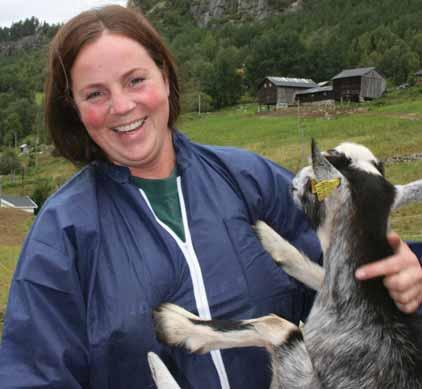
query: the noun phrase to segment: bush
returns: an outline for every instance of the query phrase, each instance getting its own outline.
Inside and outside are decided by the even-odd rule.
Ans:
[[[189,92],[182,95],[181,102],[183,112],[199,112],[199,92]],[[201,97],[200,101],[201,105],[201,112],[207,112],[212,111],[212,98],[204,92],[201,92]]]
[[[21,171],[22,170],[22,166],[14,150],[9,149],[5,151],[4,151],[0,157],[0,174],[3,175],[7,175],[12,173],[13,172],[17,173]]]
[[[42,179],[36,184],[31,196],[31,198],[38,206],[39,207],[35,210],[35,214],[37,214],[46,200],[51,195],[55,188],[51,180],[47,179]]]

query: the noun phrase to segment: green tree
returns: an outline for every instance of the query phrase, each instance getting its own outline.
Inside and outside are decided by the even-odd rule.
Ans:
[[[217,54],[214,63],[210,68],[209,74],[203,78],[203,88],[206,94],[212,98],[212,103],[216,109],[236,104],[239,100],[242,94],[242,80],[243,76],[241,70],[242,66],[241,59],[239,56],[239,50],[234,47],[230,47],[220,49]]]
[[[420,33],[415,34],[412,39],[411,42],[411,47],[414,53],[417,55],[418,59],[418,66],[421,67],[422,67],[422,32],[418,32]]]
[[[19,135],[23,133],[23,127],[19,115],[15,112],[10,112],[3,120],[1,126],[3,137],[3,144],[4,144],[10,147],[17,147],[18,145]]]
[[[409,77],[414,71],[418,64],[418,59],[416,54],[410,50],[410,48],[403,42],[399,42],[386,51],[380,64],[380,70],[390,79],[396,84],[399,84],[408,81]]]
[[[14,150],[9,149],[5,151],[4,151],[0,157],[0,174],[3,175],[7,175],[12,173],[13,172],[18,173],[22,168],[22,166]]]

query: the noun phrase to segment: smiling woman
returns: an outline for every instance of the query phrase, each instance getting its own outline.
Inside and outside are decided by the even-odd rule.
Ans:
[[[105,32],[93,42],[85,45],[79,54],[71,70],[72,92],[80,118],[92,140],[104,151],[108,159],[117,165],[128,166],[133,176],[148,178],[167,178],[173,170],[175,162],[171,131],[168,127],[169,109],[169,88],[167,77],[138,42],[119,34]]]
[[[132,143],[131,137],[106,136],[107,131],[99,131],[99,127],[113,129],[122,132],[134,123],[141,120],[145,121],[145,127],[152,128],[156,126],[160,129],[160,136],[166,133],[167,140],[172,138],[168,130],[173,128],[180,111],[178,82],[172,57],[163,44],[158,34],[141,14],[137,14],[122,7],[110,6],[106,9],[113,10],[114,14],[97,11],[82,13],[79,18],[71,19],[59,32],[51,44],[49,69],[52,76],[48,78],[46,88],[46,121],[56,146],[62,155],[74,162],[83,163],[101,159],[110,160],[108,153],[112,153],[111,160],[121,153],[120,142]],[[145,132],[145,140],[148,150],[143,153],[145,158],[149,152],[157,153],[163,145]],[[124,153],[125,161],[131,161],[130,151]],[[125,11],[134,16],[122,22],[126,17]],[[130,147],[139,150],[139,141]],[[151,164],[151,155],[145,160]],[[109,144],[118,141],[113,147]],[[103,144],[96,143],[99,138]],[[89,24],[89,31],[84,30]],[[104,149],[105,142],[109,145]]]

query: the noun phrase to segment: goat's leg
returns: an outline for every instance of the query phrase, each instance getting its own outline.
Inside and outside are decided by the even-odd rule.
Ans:
[[[265,347],[270,351],[276,346],[280,345],[290,337],[292,333],[299,331],[298,327],[290,322],[275,315],[264,316],[256,319],[235,321],[221,320],[203,320],[180,307],[172,304],[163,304],[154,313],[157,334],[160,340],[168,345],[177,346],[181,346],[191,352],[202,354],[215,349],[221,349],[239,347]]]
[[[324,269],[320,266],[312,261],[283,238],[263,221],[258,221],[255,226],[258,237],[261,241],[263,246],[277,264],[282,267],[285,272],[294,278],[300,281],[314,290],[320,290],[324,276]]]
[[[148,361],[152,376],[156,385],[158,389],[181,389],[180,387],[170,373],[165,365],[159,357],[159,356],[152,352],[148,352]]]
[[[408,204],[416,202],[422,202],[422,180],[418,180],[404,185],[395,185],[396,191],[396,197],[393,205],[393,209],[397,209]]]

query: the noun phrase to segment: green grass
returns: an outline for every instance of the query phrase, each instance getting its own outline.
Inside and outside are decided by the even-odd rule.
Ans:
[[[368,112],[351,114],[341,114],[330,120],[323,118],[299,118],[293,109],[288,116],[256,115],[256,107],[252,106],[246,110],[235,109],[209,114],[183,116],[178,127],[192,139],[201,143],[236,146],[251,150],[267,157],[294,171],[307,164],[311,138],[315,138],[322,149],[333,147],[344,140],[365,144],[381,159],[402,155],[407,155],[422,151],[422,117],[417,119],[400,116],[399,107],[410,111],[410,107],[416,112],[422,112],[422,95],[418,100],[404,102],[395,97],[389,111],[384,104],[383,109],[366,104],[370,108]],[[422,205],[413,205],[394,213],[391,226],[405,239],[414,240],[422,240]],[[386,165],[386,176],[394,183],[399,184],[422,178],[422,161],[414,161]],[[389,112],[397,113],[392,116]]]
[[[243,147],[261,154],[291,169],[295,170],[302,162],[303,154],[308,155],[309,151],[310,139],[314,137],[323,149],[334,146],[340,142],[347,140],[364,144],[370,148],[382,159],[396,155],[409,154],[422,150],[422,138],[421,133],[422,121],[416,120],[405,120],[398,117],[390,117],[381,112],[371,112],[352,115],[339,115],[336,119],[329,120],[322,118],[299,118],[295,115],[287,116],[259,116],[254,113],[233,111],[223,113],[203,115],[199,118],[188,117],[181,120],[179,126],[190,138],[199,142],[205,143]],[[418,103],[422,108],[422,100]]]
[[[0,246],[0,335],[3,327],[3,316],[5,308],[7,303],[8,293],[10,282],[15,268],[18,255],[20,250],[20,246]]]

